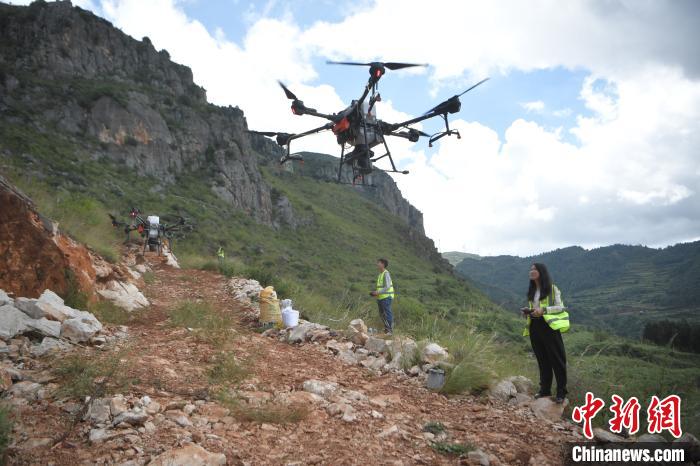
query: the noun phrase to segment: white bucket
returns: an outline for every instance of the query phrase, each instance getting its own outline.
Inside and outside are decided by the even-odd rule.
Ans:
[[[299,311],[295,310],[291,308],[285,308],[281,313],[284,327],[295,327],[298,325],[299,317]]]

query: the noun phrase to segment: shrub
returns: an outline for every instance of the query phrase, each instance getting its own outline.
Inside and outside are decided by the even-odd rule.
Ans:
[[[99,301],[89,306],[89,311],[91,312],[103,323],[119,325],[124,325],[131,321],[131,315],[129,312],[113,303],[105,300],[106,301]],[[144,310],[138,310],[139,314]]]
[[[11,413],[8,407],[4,404],[0,404],[0,463],[4,464],[5,454],[6,450],[10,443],[13,423],[12,424]]]
[[[143,279],[145,284],[151,284],[154,282],[155,278],[155,274],[151,271],[146,271],[142,276]]]
[[[436,452],[449,455],[461,456],[475,449],[473,445],[469,444],[452,443],[442,442],[432,442],[431,446]]]
[[[81,290],[78,282],[73,271],[70,269],[66,269],[64,274],[66,278],[67,286],[66,292],[64,294],[63,298],[66,305],[73,308],[84,310],[88,308],[88,294]]]
[[[234,330],[234,325],[231,318],[228,314],[215,310],[210,303],[204,302],[185,301],[181,303],[170,312],[170,318],[173,325],[187,328],[191,328],[195,330],[195,335],[199,341],[217,346],[221,346],[228,342]]]
[[[424,423],[423,430],[424,432],[428,432],[433,434],[436,435],[446,431],[445,425],[440,422],[438,422],[432,421],[425,424]]]
[[[74,399],[81,400],[88,396],[93,397],[100,397],[117,391],[121,391],[131,385],[131,379],[125,376],[126,372],[126,364],[121,360],[122,354],[118,353],[105,356],[100,355],[89,357],[83,354],[72,354],[58,361],[53,373],[58,377],[60,384],[58,395]]]
[[[477,394],[482,392],[488,388],[492,378],[492,373],[487,369],[472,361],[465,360],[453,368],[448,375],[445,383],[440,392],[448,394],[468,393]]]
[[[249,369],[237,361],[233,353],[231,352],[224,352],[216,360],[213,366],[209,369],[208,374],[209,380],[213,383],[225,384],[227,386],[237,385],[245,379],[249,373]]]
[[[221,392],[216,396],[219,402],[230,410],[233,417],[242,422],[267,423],[285,424],[298,422],[308,417],[310,411],[308,407],[296,404],[288,405],[276,402],[268,402],[258,406],[251,405],[242,400],[234,394],[230,392]]]

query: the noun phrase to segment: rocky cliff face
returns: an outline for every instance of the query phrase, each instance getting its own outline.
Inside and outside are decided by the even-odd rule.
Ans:
[[[59,231],[57,224],[39,214],[31,201],[0,175],[0,288],[16,296],[36,298],[48,289],[53,290],[64,296],[69,293],[79,291],[92,298],[96,290],[110,281],[128,281],[127,272],[120,266],[107,263],[84,246]]]
[[[110,23],[66,2],[47,3],[37,2],[28,7],[0,6],[0,67],[4,70],[0,80],[0,111],[14,120],[57,129],[63,133],[97,144],[96,152],[153,176],[165,183],[173,182],[178,174],[208,166],[212,174],[212,188],[219,196],[255,217],[257,221],[270,225],[273,216],[269,188],[262,180],[255,155],[251,148],[243,112],[236,108],[222,108],[207,104],[205,90],[193,83],[191,69],[171,62],[166,51],[156,51],[148,38],[137,41],[114,28]]]
[[[27,7],[0,5],[0,117],[7,122],[30,126],[40,131],[57,131],[72,138],[90,151],[96,160],[106,157],[155,178],[153,190],[173,182],[182,174],[207,172],[213,193],[251,216],[258,222],[277,227],[296,227],[305,221],[297,218],[288,199],[275,198],[261,174],[260,161],[268,163],[279,154],[277,147],[269,141],[246,133],[247,125],[242,111],[234,107],[222,108],[207,103],[205,90],[193,83],[191,69],[170,61],[167,51],[157,51],[147,37],[139,41],[126,35],[104,20],[65,1],[50,3],[39,1]],[[390,177],[379,172],[375,177],[376,188],[365,193],[393,214],[403,219],[416,237],[425,240],[421,213],[405,200]],[[314,177],[333,178],[336,167],[333,163],[319,165]]]

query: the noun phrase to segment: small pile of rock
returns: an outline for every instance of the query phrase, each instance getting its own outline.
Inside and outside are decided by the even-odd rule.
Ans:
[[[342,388],[337,382],[324,380],[310,379],[303,383],[303,392],[292,392],[286,396],[296,402],[317,404],[326,410],[330,416],[338,417],[345,422],[352,423],[364,418],[383,419],[385,415],[379,411],[391,404],[400,403],[399,395],[382,395],[371,398],[361,391]],[[381,432],[377,435],[382,436]]]
[[[72,342],[86,342],[95,336],[103,329],[102,325],[94,315],[88,312],[75,309],[65,305],[63,299],[50,290],[45,290],[38,299],[20,297],[12,300],[4,291],[0,290],[0,340],[6,342],[13,339],[19,335],[30,334],[37,334],[49,339],[47,343],[42,342],[43,346],[54,345],[61,345],[60,340]]]
[[[362,319],[354,319],[349,324],[347,331],[343,334],[323,325],[302,320],[297,327],[282,329],[269,329],[264,332],[263,336],[273,337],[289,343],[300,344],[308,342],[317,344],[325,342],[325,347],[343,362],[350,365],[360,365],[377,373],[398,372],[405,373],[413,377],[420,376],[425,377],[428,370],[440,366],[449,366],[449,355],[446,349],[435,343],[427,342],[421,347],[409,337],[396,337],[392,339],[384,339],[371,334]]]
[[[149,301],[134,284],[117,280],[110,280],[101,288],[97,290],[98,294],[104,298],[112,302],[116,305],[129,312],[149,306]]]
[[[227,284],[228,291],[232,294],[234,299],[240,303],[243,311],[248,319],[252,321],[259,319],[260,311],[258,300],[260,293],[263,288],[257,280],[238,277],[230,278]]]
[[[185,435],[181,438],[182,447],[167,450],[152,458],[150,464],[160,465],[181,464],[195,465],[226,464],[225,455],[213,453],[196,444],[210,438],[217,439],[216,435],[212,433],[216,425],[227,419],[228,410],[213,403],[202,400],[189,401],[185,400],[173,400],[157,402],[147,395],[140,397],[118,394],[108,398],[98,398],[91,401],[83,420],[90,423],[88,438],[92,444],[100,444],[117,448],[127,447],[135,450],[139,456],[144,456],[143,437],[153,434],[158,430],[176,431]]]

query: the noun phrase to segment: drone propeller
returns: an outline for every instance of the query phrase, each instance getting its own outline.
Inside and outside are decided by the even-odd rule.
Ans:
[[[291,100],[299,100],[297,96],[287,87],[280,81],[278,81],[278,83],[283,90],[287,98]]]
[[[463,95],[468,92],[487,81],[491,78],[488,77],[484,79],[475,84],[467,89],[461,93],[457,95],[457,97],[461,97]]]
[[[472,90],[490,79],[487,77],[467,89],[461,93],[455,95],[425,112],[424,115],[426,115],[432,112],[440,110],[439,114],[440,113],[456,113],[461,105],[459,102],[459,97]]]
[[[260,131],[249,130],[246,132],[253,134],[269,137],[273,137],[278,135],[280,133],[276,132]]]
[[[299,100],[297,96],[286,86],[280,81],[277,82],[283,90],[287,98],[293,101],[291,106],[292,112],[296,115],[302,115],[310,113],[313,114],[317,111],[315,109],[307,107],[304,105],[303,101]]]
[[[276,141],[278,145],[283,146],[288,144],[290,137],[291,139],[292,134],[288,133],[280,132],[272,132],[260,131],[248,130],[248,134],[249,133],[260,135],[268,137],[276,137]]]
[[[425,67],[429,65],[425,64],[414,64],[410,63],[390,62],[372,62],[368,63],[350,62],[330,61],[330,60],[325,63],[330,64],[346,65],[355,66],[374,66],[378,65],[391,70],[397,70],[412,67]]]

